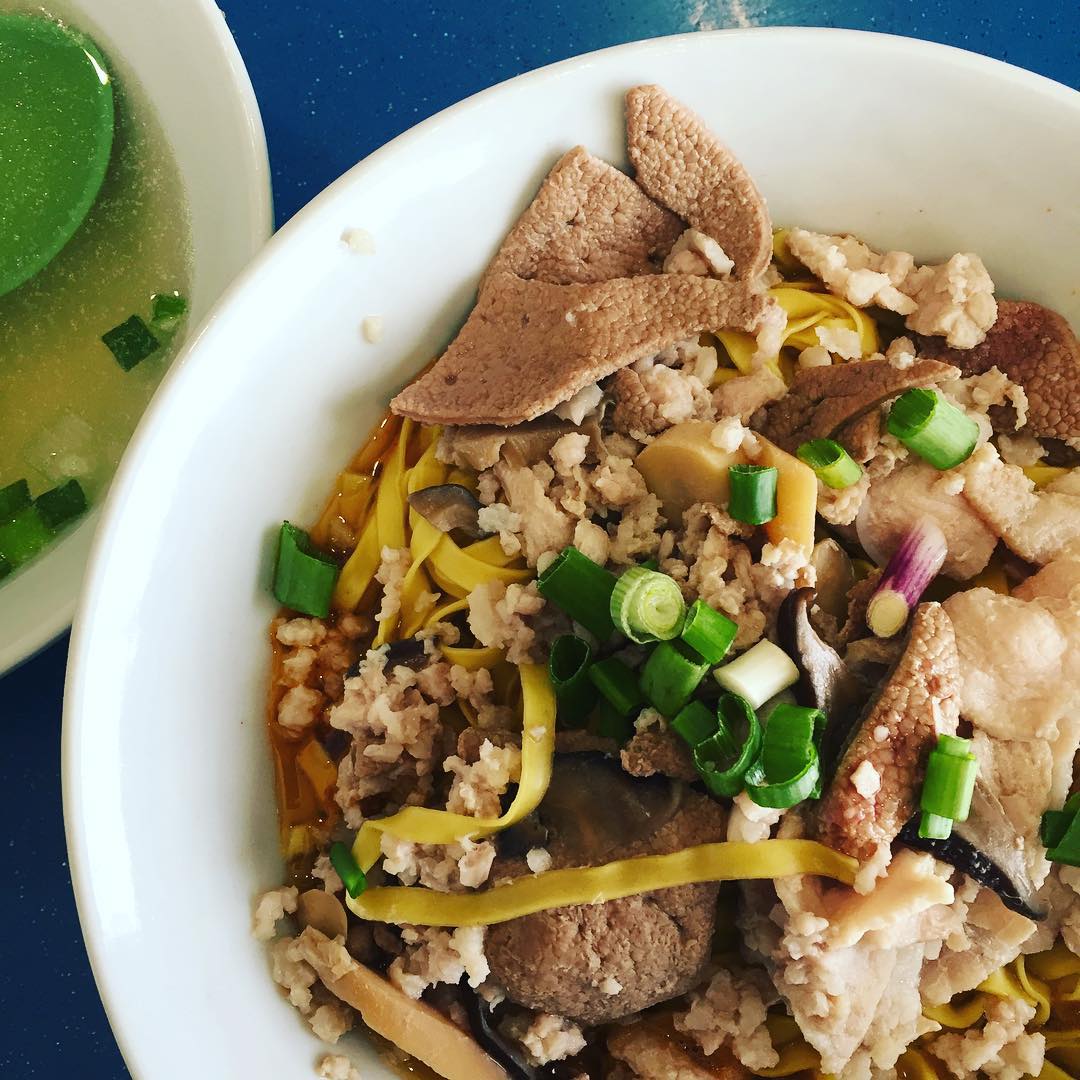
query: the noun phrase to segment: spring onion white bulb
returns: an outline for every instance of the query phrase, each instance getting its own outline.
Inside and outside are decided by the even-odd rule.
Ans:
[[[784,651],[771,641],[763,639],[736,659],[714,670],[715,680],[724,688],[743,697],[756,709],[777,694],[798,682],[799,671],[794,662]]]

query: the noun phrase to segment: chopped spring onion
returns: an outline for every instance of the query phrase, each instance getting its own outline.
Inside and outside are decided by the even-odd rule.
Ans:
[[[1066,802],[1060,810],[1048,810],[1043,815],[1040,828],[1040,839],[1043,846],[1049,849],[1057,847],[1065,836],[1080,807],[1080,793],[1074,793]]]
[[[746,773],[746,789],[750,798],[760,806],[785,809],[820,793],[820,764],[814,735],[824,726],[824,715],[818,710],[781,703],[774,708],[765,726],[760,759]]]
[[[734,694],[725,694],[720,700],[717,713],[718,725],[716,733],[693,747],[694,763],[707,787],[713,794],[729,797],[735,796],[743,789],[745,776],[757,760],[762,748],[761,727],[755,712],[746,700]]]
[[[17,512],[12,520],[0,526],[0,556],[12,569],[16,569],[37,555],[53,537],[53,531],[42,518],[36,506],[32,504]]]
[[[700,743],[716,734],[718,730],[718,719],[716,713],[700,701],[693,701],[684,707],[672,720],[670,726],[687,744],[692,749]]]
[[[763,639],[734,660],[714,671],[714,677],[722,687],[746,699],[756,709],[783,690],[796,684],[799,679],[799,670],[789,656],[769,639]]]
[[[35,505],[42,519],[49,528],[55,530],[82,514],[87,509],[87,501],[84,491],[77,480],[71,479],[63,484],[39,495],[35,501]]]
[[[330,848],[329,857],[333,867],[341,879],[349,896],[355,899],[363,893],[367,887],[367,880],[364,872],[357,863],[351,851],[347,845],[341,842],[334,842]]]
[[[1040,837],[1047,850],[1046,855],[1051,861],[1072,866],[1080,866],[1080,814],[1078,810],[1080,795],[1073,794],[1061,811],[1049,811],[1043,816]]]
[[[0,555],[0,580],[1,580],[10,574],[13,568],[10,562],[4,557]]]
[[[187,299],[177,292],[156,294],[152,297],[151,324],[152,330],[168,333],[175,329],[188,310]]]
[[[688,609],[680,635],[682,640],[711,665],[719,663],[730,649],[738,630],[737,624],[722,614],[716,611],[699,598]]]
[[[610,615],[617,629],[633,642],[643,644],[677,637],[681,629],[686,608],[679,585],[670,577],[658,571],[636,566],[628,569],[618,578],[610,600]]]
[[[919,831],[920,837],[928,839],[947,839],[951,834],[954,821],[965,821],[968,815],[978,770],[978,761],[970,751],[971,740],[943,734],[930,755],[920,801],[921,817]]]
[[[666,641],[660,643],[650,655],[642,671],[641,687],[647,699],[665,717],[675,717],[687,703],[705,675],[709,666],[702,657],[680,641]]]
[[[814,439],[800,445],[796,452],[798,458],[813,469],[819,480],[832,489],[840,490],[854,485],[861,478],[863,471],[861,466],[854,461],[843,446],[831,439]]]
[[[31,504],[30,487],[24,478],[0,489],[0,523],[5,523],[12,520],[18,512],[24,509]]]
[[[776,496],[778,475],[778,470],[775,466],[733,465],[729,468],[730,494],[728,512],[733,519],[752,525],[764,524],[774,519],[777,514]]]
[[[284,606],[308,615],[323,617],[329,614],[332,595],[340,567],[326,557],[314,551],[308,534],[288,522],[283,522],[280,532],[273,588],[274,595]]]
[[[867,627],[878,637],[887,638],[893,636],[903,628],[926,588],[941,569],[948,551],[945,537],[937,522],[930,518],[922,518],[906,532],[890,559],[867,606],[866,615]]]
[[[634,726],[631,717],[622,713],[606,699],[602,699],[589,724],[589,732],[597,736],[612,739],[617,743],[621,745],[629,740],[634,734]]]
[[[614,629],[610,611],[611,597],[616,585],[616,577],[570,545],[562,551],[538,576],[537,585],[542,595],[601,641],[610,637]]]
[[[977,423],[935,391],[922,388],[914,388],[901,395],[891,407],[886,430],[938,470],[950,469],[966,460],[974,450],[979,434]]]
[[[603,697],[620,716],[627,716],[638,711],[645,703],[645,698],[635,672],[619,658],[613,656],[591,665],[588,672],[589,678]]]
[[[769,879],[807,873],[829,877],[849,885],[854,883],[857,861],[811,840],[771,839],[753,843],[730,842],[698,845],[665,855],[638,856],[597,866],[552,870],[536,875],[530,874],[481,892],[448,893],[415,886],[371,887],[358,899],[346,898],[347,906],[359,917],[373,921],[430,926],[479,926],[496,924],[537,912],[571,905],[600,903],[653,890],[708,881]]]
[[[160,343],[140,316],[132,315],[129,319],[103,334],[101,340],[110,350],[123,371],[129,371],[159,348]]]
[[[588,714],[596,699],[596,686],[589,680],[588,671],[592,655],[592,648],[586,639],[570,634],[557,637],[551,647],[548,664],[549,676],[556,695],[560,719],[572,725],[578,724]]]

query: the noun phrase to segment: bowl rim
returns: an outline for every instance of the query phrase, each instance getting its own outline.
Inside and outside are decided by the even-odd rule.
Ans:
[[[73,625],[66,672],[61,755],[64,820],[69,864],[83,938],[99,993],[117,1042],[133,1076],[144,1076],[136,1050],[136,1019],[127,1015],[125,988],[112,971],[96,928],[99,920],[98,887],[88,859],[85,822],[79,810],[84,797],[78,756],[85,725],[92,723],[84,697],[93,610],[101,603],[102,580],[113,533],[119,528],[127,492],[155,433],[158,417],[171,408],[171,398],[183,381],[192,379],[209,360],[210,351],[202,343],[214,340],[223,312],[261,276],[265,267],[291,246],[292,238],[334,206],[343,192],[359,184],[385,158],[423,138],[452,115],[456,118],[478,110],[491,98],[577,68],[613,53],[637,53],[646,62],[650,53],[671,48],[674,44],[711,38],[767,37],[805,42],[824,37],[865,42],[869,48],[895,49],[914,60],[931,55],[945,58],[958,69],[1021,85],[1076,110],[1080,120],[1080,92],[1052,79],[1001,60],[945,44],[881,32],[827,27],[772,26],[691,32],[636,40],[569,57],[496,83],[445,108],[404,131],[363,158],[316,195],[279,230],[226,289],[196,333],[191,336],[147,410],[121,462],[103,507]]]
[[[272,235],[274,218],[270,165],[263,121],[250,76],[224,15],[214,0],[191,0],[184,15],[191,20],[202,20],[208,45],[217,49],[225,63],[231,101],[238,106],[248,137],[235,144],[233,163],[249,180],[249,199],[246,209],[247,234],[244,254],[249,257],[257,252]],[[30,659],[57,639],[72,624],[94,548],[88,540],[102,518],[103,500],[27,569],[27,573],[41,572],[60,547],[82,543],[84,551],[75,554],[76,566],[69,570],[75,578],[65,601],[30,618],[12,633],[10,641],[0,640],[0,678]],[[174,360],[158,389],[163,385],[186,351],[186,346]]]

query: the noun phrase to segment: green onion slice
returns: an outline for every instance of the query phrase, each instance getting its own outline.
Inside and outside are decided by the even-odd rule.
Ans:
[[[616,585],[615,576],[595,563],[577,549],[569,545],[552,561],[538,577],[537,584],[541,595],[600,640],[605,641],[615,631],[610,611],[611,597]]]
[[[1056,863],[1073,866],[1080,866],[1080,815],[1074,811],[1064,831],[1053,846],[1047,850],[1047,858]]]
[[[641,687],[650,703],[665,717],[675,717],[688,702],[708,670],[709,665],[702,657],[680,641],[665,641],[656,646],[646,662],[641,675]]]
[[[587,675],[592,655],[591,645],[584,639],[575,635],[568,634],[557,637],[551,647],[548,664],[550,679],[556,694],[559,718],[572,725],[578,725],[592,708],[596,699],[596,688]]]
[[[681,630],[686,608],[679,585],[668,575],[639,566],[628,568],[618,579],[610,598],[610,614],[615,626],[634,643],[642,644],[671,639],[677,636]]]
[[[632,669],[616,656],[592,664],[588,671],[589,678],[603,697],[620,716],[627,716],[640,710],[645,705],[645,697],[639,684],[638,677]]]
[[[730,619],[716,611],[699,598],[688,609],[681,631],[681,639],[711,665],[719,663],[729,651],[738,631],[738,625]]]
[[[152,298],[151,323],[153,330],[167,333],[173,331],[187,312],[188,306],[186,298],[176,292],[170,293],[155,294]]]
[[[42,518],[36,505],[31,504],[16,513],[12,520],[0,526],[0,556],[8,565],[10,569],[16,569],[29,561],[43,549],[53,537],[53,531]]]
[[[30,505],[32,501],[28,482],[24,479],[20,479],[0,489],[0,523],[5,523],[11,521],[17,513]]]
[[[907,447],[940,471],[952,468],[966,460],[974,450],[980,432],[977,423],[935,391],[923,388],[914,388],[901,395],[892,406],[887,423],[887,430]]]
[[[951,833],[953,821],[965,821],[968,815],[978,770],[978,760],[970,751],[970,740],[942,734],[930,755],[920,801],[922,816],[920,822],[920,837],[946,840]]]
[[[776,497],[778,470],[775,466],[733,465],[729,467],[730,494],[728,512],[733,519],[752,525],[764,524],[774,519],[777,513]]]
[[[717,714],[700,701],[693,701],[684,707],[673,719],[670,726],[687,744],[692,749],[700,743],[716,734],[719,726]]]
[[[824,727],[825,717],[820,710],[780,703],[772,711],[765,726],[760,759],[750,767],[746,775],[746,790],[751,799],[760,805],[772,808],[786,809],[806,799],[820,795],[821,774],[816,738]]]
[[[778,646],[764,638],[731,662],[715,669],[714,677],[723,688],[747,699],[754,708],[758,708],[781,691],[796,684],[800,677],[799,669],[788,655]]]
[[[159,348],[160,343],[139,315],[132,315],[129,319],[103,334],[101,340],[110,350],[123,371],[129,371]]]
[[[843,446],[831,439],[814,439],[800,445],[796,452],[798,458],[813,469],[818,478],[828,487],[839,490],[855,485],[862,476],[862,467],[854,461]]]
[[[39,495],[35,502],[39,514],[47,526],[55,531],[83,513],[88,505],[84,491],[77,480],[71,479],[63,484]]]
[[[634,727],[632,719],[628,716],[621,713],[606,698],[601,700],[589,723],[589,731],[594,735],[612,739],[620,745],[628,741],[634,735]]]
[[[762,748],[762,735],[760,723],[754,710],[745,699],[733,694],[726,694],[719,701],[717,714],[718,729],[714,735],[697,744],[693,750],[694,763],[707,787],[714,794],[727,797],[736,796],[743,788],[746,774],[758,759]]]
[[[329,614],[332,596],[339,572],[339,565],[314,550],[306,532],[286,521],[281,526],[274,577],[273,592],[278,601],[286,607],[310,616],[325,617]]]
[[[349,847],[341,842],[334,842],[330,849],[329,856],[331,863],[341,879],[349,896],[355,899],[363,893],[367,887],[366,875],[357,863]]]
[[[1049,849],[1060,845],[1080,807],[1080,791],[1071,796],[1060,810],[1047,810],[1042,817],[1040,828],[1040,839],[1043,846]]]

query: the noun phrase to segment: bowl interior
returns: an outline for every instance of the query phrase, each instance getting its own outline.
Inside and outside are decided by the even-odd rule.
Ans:
[[[313,518],[335,475],[399,385],[445,343],[468,308],[478,273],[554,158],[578,141],[617,163],[622,161],[621,94],[631,84],[655,80],[698,110],[740,155],[769,199],[775,222],[844,230],[930,258],[970,249],[983,255],[1003,295],[1023,295],[1053,305],[1080,324],[1072,238],[1080,227],[1080,95],[1000,64],[936,46],[848,32],[777,30],[700,35],[626,46],[555,66],[489,91],[427,122],[375,154],[330,188],[280,233],[230,291],[145,421],[113,485],[72,650],[65,728],[66,811],[71,859],[86,936],[103,994],[133,1072],[148,1077],[304,1076],[323,1050],[270,982],[266,951],[249,937],[250,899],[281,874],[263,712],[268,665],[267,624],[275,609],[266,587],[275,523]],[[352,255],[338,238],[353,225],[375,234],[376,255]],[[360,1039],[346,1045],[366,1076],[392,1076]],[[363,342],[358,326],[367,314],[382,314],[386,334],[377,346]],[[159,1007],[164,997],[184,1003],[183,1023]]]
[[[162,0],[144,0],[135,6],[123,0],[61,0],[44,6],[95,37],[123,78],[133,78],[152,105],[173,149],[190,202],[193,255],[193,272],[190,326],[198,325],[228,283],[271,234],[272,224],[268,165],[261,121],[248,76],[221,13],[210,0],[179,5]],[[98,516],[95,510],[65,537],[14,579],[0,586],[0,673],[22,661],[70,624]]]

